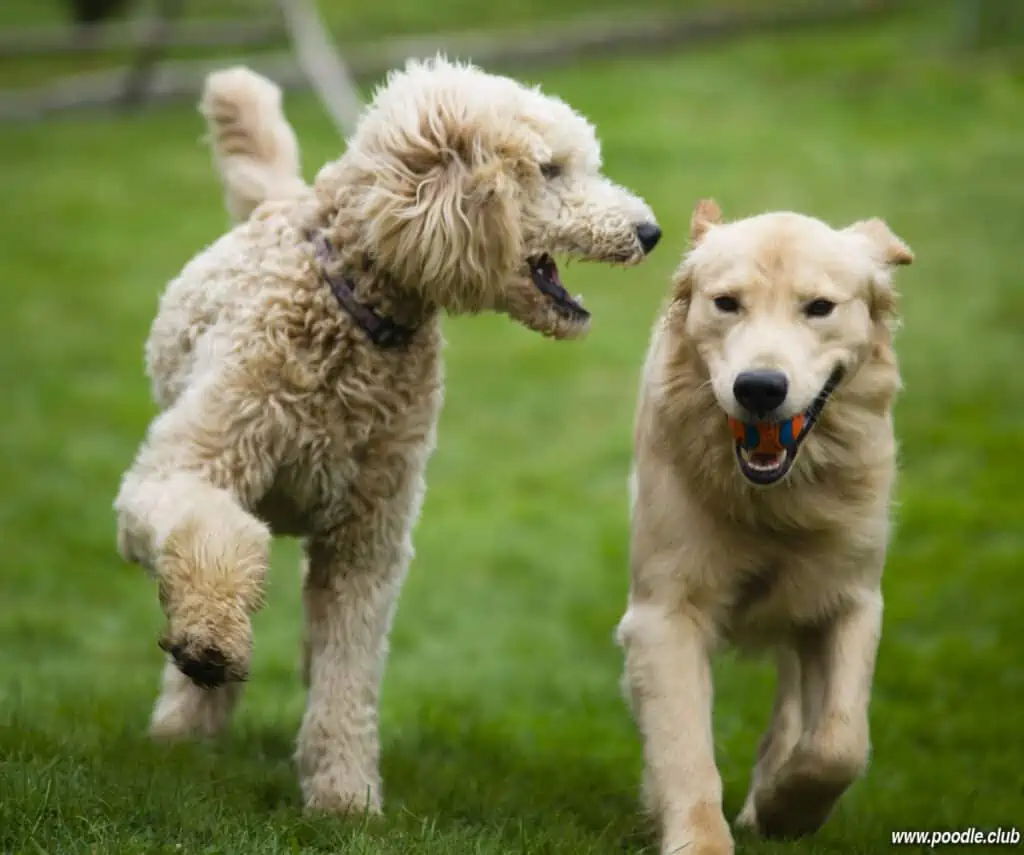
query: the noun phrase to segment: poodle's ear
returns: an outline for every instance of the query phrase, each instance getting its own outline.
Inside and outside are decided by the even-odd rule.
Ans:
[[[504,279],[522,259],[522,240],[518,201],[518,185],[511,162],[495,140],[483,139],[485,129],[461,126],[459,120],[439,109],[436,115],[420,117],[416,129],[389,128],[387,144],[379,146],[357,193],[362,197],[357,212],[371,254],[388,270],[412,287],[421,287],[436,301],[452,309],[481,308],[488,285]]]
[[[872,317],[880,322],[891,318],[895,315],[897,295],[892,283],[892,272],[896,267],[910,265],[914,260],[914,255],[910,247],[897,236],[882,219],[874,218],[857,222],[847,227],[844,232],[857,238],[867,250],[876,266],[876,274],[872,276],[869,308]]]
[[[691,216],[690,233],[691,244],[695,246],[699,244],[709,230],[713,227],[722,223],[722,213],[717,203],[712,199],[703,199],[698,202]]]
[[[483,285],[505,277],[523,260],[521,221],[518,208],[519,182],[516,177],[513,163],[496,154],[486,158],[477,156],[464,161],[440,182],[436,188],[438,199],[435,204],[450,205],[457,213],[447,225],[449,248],[458,264],[458,277],[464,285]],[[439,279],[445,278],[445,272],[439,269]]]

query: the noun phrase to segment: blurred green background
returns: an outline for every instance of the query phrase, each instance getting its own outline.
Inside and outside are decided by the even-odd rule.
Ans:
[[[874,756],[870,770],[819,835],[798,844],[765,844],[740,836],[739,852],[878,853],[896,829],[1020,826],[1024,817],[1024,647],[1019,630],[1024,601],[1024,468],[1024,292],[1020,279],[1024,202],[1024,85],[1020,73],[1020,3],[931,1],[840,24],[548,67],[516,68],[515,75],[563,97],[596,122],[610,175],[648,198],[666,234],[650,261],[633,271],[571,265],[564,278],[595,313],[592,334],[581,343],[550,343],[496,316],[447,321],[448,393],[413,565],[395,626],[382,712],[386,817],[369,824],[303,816],[290,754],[304,703],[297,673],[300,615],[296,548],[284,542],[276,550],[269,607],[257,617],[254,675],[232,732],[214,745],[165,747],[149,744],[144,729],[158,683],[160,613],[153,584],[116,555],[110,502],[154,411],[142,367],[142,345],[164,283],[228,224],[198,117],[189,101],[126,112],[96,110],[0,126],[0,363],[4,395],[0,459],[0,851],[7,853],[558,853],[655,853],[657,845],[637,811],[641,748],[617,686],[622,662],[611,638],[626,598],[627,478],[635,390],[649,330],[685,246],[689,213],[698,197],[715,196],[729,217],[793,208],[839,224],[881,215],[917,253],[917,263],[899,275],[905,325],[897,341],[907,386],[896,413],[903,458],[896,539],[888,562],[886,624],[872,709]],[[587,0],[351,3],[320,4],[342,47],[399,35],[572,26],[600,17],[721,11],[724,4]],[[716,737],[730,817],[739,809],[773,690],[769,667],[726,657],[717,666]],[[46,84],[69,72],[112,66],[127,56],[115,54],[0,58],[0,89]],[[293,93],[285,107],[300,136],[307,178],[343,145],[312,94]],[[3,0],[0,29],[66,21],[66,9],[37,0]],[[767,4],[735,1],[732,9],[762,13]]]

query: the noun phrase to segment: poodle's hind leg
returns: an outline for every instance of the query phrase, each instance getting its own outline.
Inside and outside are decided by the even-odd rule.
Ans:
[[[261,416],[267,409],[255,407],[230,384],[209,384],[189,391],[154,422],[132,468],[126,473],[115,506],[118,513],[118,543],[124,557],[148,568],[155,575],[168,625],[159,645],[172,656],[179,669],[197,685],[209,688],[248,679],[252,640],[250,617],[263,602],[270,538],[269,528],[248,512],[271,483],[275,469],[267,449],[273,447],[273,428]]]
[[[243,683],[230,683],[212,688],[203,688],[194,683],[180,671],[173,661],[168,661],[164,668],[161,694],[155,705],[150,722],[150,735],[160,740],[171,740],[214,737],[226,727],[242,693]]]
[[[387,639],[395,607],[412,552],[411,527],[418,510],[419,494],[387,500],[352,520],[333,536],[313,539],[307,546],[308,568],[304,585],[306,626],[304,642],[304,669],[308,687],[307,707],[298,738],[297,763],[306,808],[341,813],[364,811],[377,814],[381,807],[381,784],[379,768],[378,697],[388,649]]]

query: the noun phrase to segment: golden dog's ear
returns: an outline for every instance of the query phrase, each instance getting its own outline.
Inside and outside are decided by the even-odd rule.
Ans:
[[[883,323],[889,323],[896,315],[897,294],[892,281],[892,272],[895,267],[909,265],[914,261],[914,253],[889,227],[881,218],[873,218],[855,223],[844,229],[846,233],[854,235],[865,243],[875,263],[879,265],[876,274],[872,278],[869,310],[872,318]]]
[[[722,213],[717,203],[711,198],[699,200],[691,214],[690,233],[691,247],[696,247],[711,229],[723,223]],[[693,281],[692,262],[690,256],[686,254],[673,275],[670,302],[684,317],[688,312],[693,290]]]
[[[911,264],[914,260],[914,255],[910,247],[894,234],[885,221],[879,218],[871,218],[851,225],[844,231],[862,236],[873,250],[879,260],[887,266],[901,266]]]
[[[693,292],[693,281],[692,264],[688,256],[684,256],[673,275],[669,300],[672,305],[676,307],[684,318],[688,312]]]
[[[692,245],[697,245],[712,227],[722,223],[722,215],[718,204],[712,199],[702,199],[697,204],[691,216],[690,235]]]

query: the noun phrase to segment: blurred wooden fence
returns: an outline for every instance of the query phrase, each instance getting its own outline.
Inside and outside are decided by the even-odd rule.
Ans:
[[[84,30],[69,26],[0,29],[0,62],[18,57],[126,52],[133,58],[126,66],[65,77],[37,86],[0,92],[0,120],[34,120],[59,112],[111,106],[125,108],[171,99],[196,98],[206,73],[230,63],[244,62],[287,88],[314,87],[343,135],[349,132],[360,104],[354,80],[372,79],[409,58],[433,55],[440,50],[491,67],[536,66],[573,63],[585,57],[673,48],[753,33],[773,32],[860,20],[892,12],[901,0],[817,0],[792,8],[766,2],[759,11],[720,10],[686,15],[651,16],[638,13],[618,21],[581,21],[565,27],[542,26],[536,29],[402,39],[359,45],[342,57],[318,17],[313,0],[267,0],[243,19],[200,21],[184,19],[185,0],[156,0],[155,13],[139,21],[96,24]],[[216,48],[231,52],[212,60],[168,59],[170,52],[197,48]],[[244,51],[287,43],[288,49],[272,53]]]
[[[962,43],[968,46],[985,48],[1005,46],[1024,42],[1024,0],[960,0],[962,35]]]

